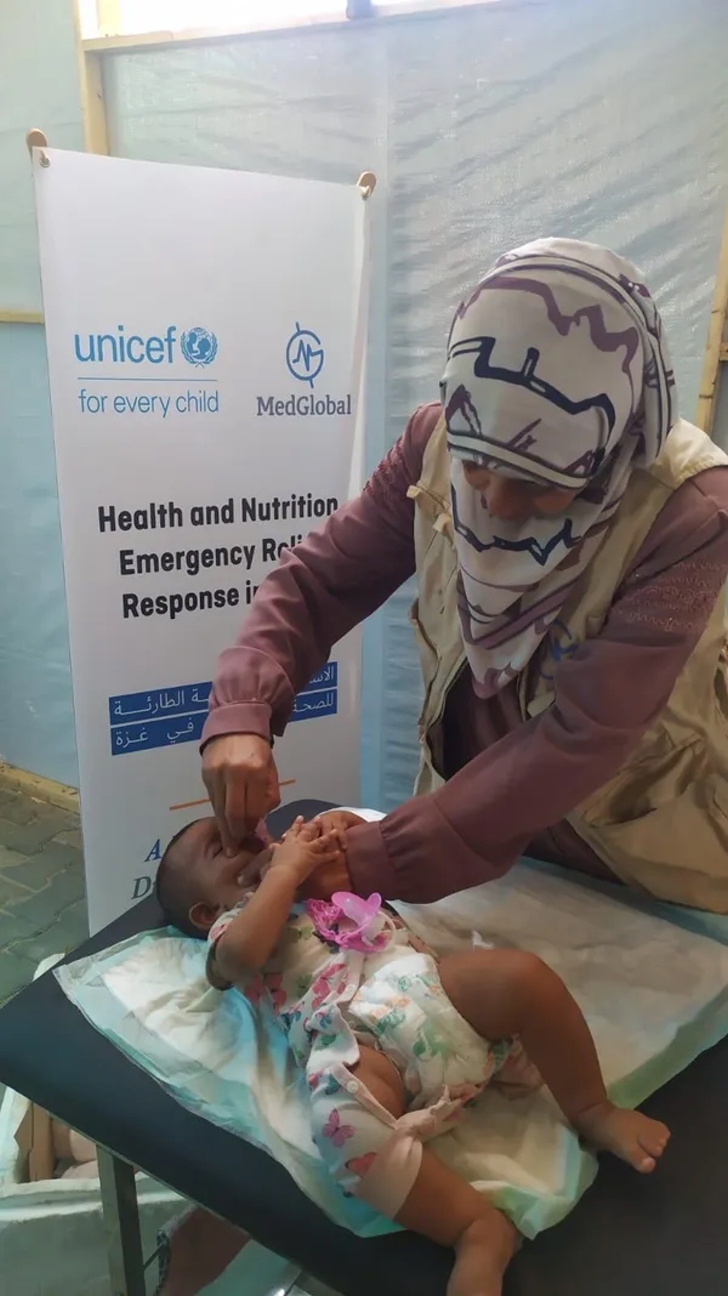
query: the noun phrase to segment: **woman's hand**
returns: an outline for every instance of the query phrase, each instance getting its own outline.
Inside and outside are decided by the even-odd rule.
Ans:
[[[308,876],[301,889],[301,895],[307,899],[329,900],[336,891],[351,891],[352,883],[347,864],[346,853],[346,834],[349,829],[366,821],[349,811],[335,810],[322,813],[317,818],[323,829],[334,831],[340,847],[337,857],[330,862],[322,863]]]
[[[277,770],[270,745],[267,740],[253,734],[233,734],[213,738],[205,746],[202,757],[202,776],[219,826],[224,849],[230,854],[234,853],[244,837],[255,829],[266,816],[281,803]]]
[[[334,828],[334,835],[337,841],[338,849],[336,855],[329,860],[320,862],[304,881],[300,889],[300,895],[305,899],[331,900],[333,894],[339,891],[351,891],[352,882],[348,869],[346,855],[345,832]],[[329,820],[329,814],[321,815],[322,820]]]
[[[347,810],[334,810],[324,812],[317,817],[324,829],[335,830],[339,834],[342,846],[345,850],[345,834],[351,828],[367,822],[359,816]]]
[[[283,871],[291,876],[297,888],[316,870],[337,865],[342,856],[338,833],[334,830],[324,828],[318,818],[306,824],[300,816],[284,836],[280,843],[272,847],[270,860],[265,873]]]

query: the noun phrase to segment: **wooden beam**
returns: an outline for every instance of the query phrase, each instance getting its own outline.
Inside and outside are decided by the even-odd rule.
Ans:
[[[378,10],[376,0],[347,0],[345,11],[340,17],[327,14],[290,19],[272,19],[258,23],[214,28],[195,28],[119,34],[112,15],[117,0],[97,0],[99,19],[99,31],[113,34],[102,34],[82,41],[85,52],[104,54],[142,51],[151,48],[223,43],[235,39],[325,28],[339,28],[343,26],[355,26],[358,21],[372,19],[392,21],[399,19],[409,20],[444,14],[451,14],[457,10],[487,3],[498,3],[500,0],[453,0],[443,4],[443,0],[404,0],[383,10]]]
[[[697,425],[710,435],[712,431],[721,361],[728,359],[728,339],[725,335],[728,309],[728,214],[724,228],[716,275],[715,287],[709,323],[706,349],[701,379],[696,420]]]
[[[108,129],[103,84],[103,60],[101,55],[82,51],[83,66],[82,83],[82,103],[84,118],[84,135],[86,151],[103,155],[109,155],[109,146]]]
[[[351,25],[345,17],[337,18],[330,15],[288,21],[274,19],[254,26],[250,24],[224,28],[193,28],[176,31],[168,30],[97,37],[83,40],[82,44],[85,52],[102,54],[127,53],[162,47],[182,47],[191,45],[224,43],[233,40],[306,30],[333,28]]]
[[[44,324],[44,315],[40,312],[6,309],[0,309],[0,323],[31,325],[29,324],[40,325]]]
[[[103,89],[103,76],[102,59],[100,54],[87,51],[82,36],[80,9],[80,0],[73,0],[74,22],[85,151],[103,155],[109,155],[109,146],[107,120]],[[98,11],[100,17],[101,11],[100,5]]]

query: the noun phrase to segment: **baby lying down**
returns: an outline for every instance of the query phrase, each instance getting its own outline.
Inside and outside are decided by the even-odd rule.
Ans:
[[[447,1296],[497,1296],[518,1240],[515,1227],[478,1192],[446,1167],[426,1143],[455,1124],[463,1110],[488,1084],[541,1076],[573,1127],[593,1148],[612,1152],[642,1173],[652,1172],[670,1137],[665,1126],[638,1113],[618,1109],[608,1100],[592,1038],[581,1012],[559,977],[535,956],[514,949],[474,949],[436,959],[375,896],[367,902],[340,892],[329,902],[298,900],[299,888],[316,869],[335,862],[341,849],[335,816],[323,815],[307,825],[298,819],[280,843],[269,846],[253,837],[231,859],[224,852],[214,817],[190,824],[168,845],[157,875],[157,894],[167,920],[187,935],[208,939],[207,974],[211,985],[222,991],[236,987],[254,1007],[264,1003],[272,1010],[310,1089],[314,1142],[344,1193],[358,1197],[407,1228],[455,1250],[456,1257]]]

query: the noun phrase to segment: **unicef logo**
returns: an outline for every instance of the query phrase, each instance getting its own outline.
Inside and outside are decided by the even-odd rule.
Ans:
[[[324,351],[319,337],[310,330],[302,329],[297,321],[295,331],[288,342],[286,350],[286,365],[291,375],[299,381],[306,382],[313,388],[314,381],[321,372],[324,362]]]
[[[201,327],[196,327],[182,333],[180,341],[180,347],[183,357],[191,364],[197,367],[207,366],[212,363],[216,356],[218,349],[218,341],[216,335]]]

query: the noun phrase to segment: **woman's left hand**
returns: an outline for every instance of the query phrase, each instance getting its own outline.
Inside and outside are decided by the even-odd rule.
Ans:
[[[319,866],[310,874],[305,882],[300,888],[300,895],[305,899],[317,899],[327,901],[331,900],[333,894],[339,891],[351,891],[352,882],[348,870],[343,850],[336,862]]]
[[[316,817],[324,831],[336,831],[344,852],[346,848],[345,834],[350,829],[367,821],[350,811],[336,809],[338,810],[326,811]]]
[[[351,890],[351,878],[348,874],[348,870],[346,862],[346,846],[342,843],[336,858],[316,866],[310,873],[298,892],[305,899],[330,899],[337,890]]]
[[[325,831],[335,831],[339,841],[340,849],[336,858],[316,866],[300,888],[300,894],[306,899],[330,900],[333,894],[338,891],[350,891],[352,883],[347,867],[345,838],[347,829],[363,822],[358,816],[345,811],[331,811],[316,817]]]
[[[337,863],[341,854],[338,835],[334,830],[324,828],[317,818],[306,824],[300,816],[284,835],[280,843],[273,845],[265,871],[266,876],[276,872],[285,871],[294,877],[297,888],[317,868]]]

